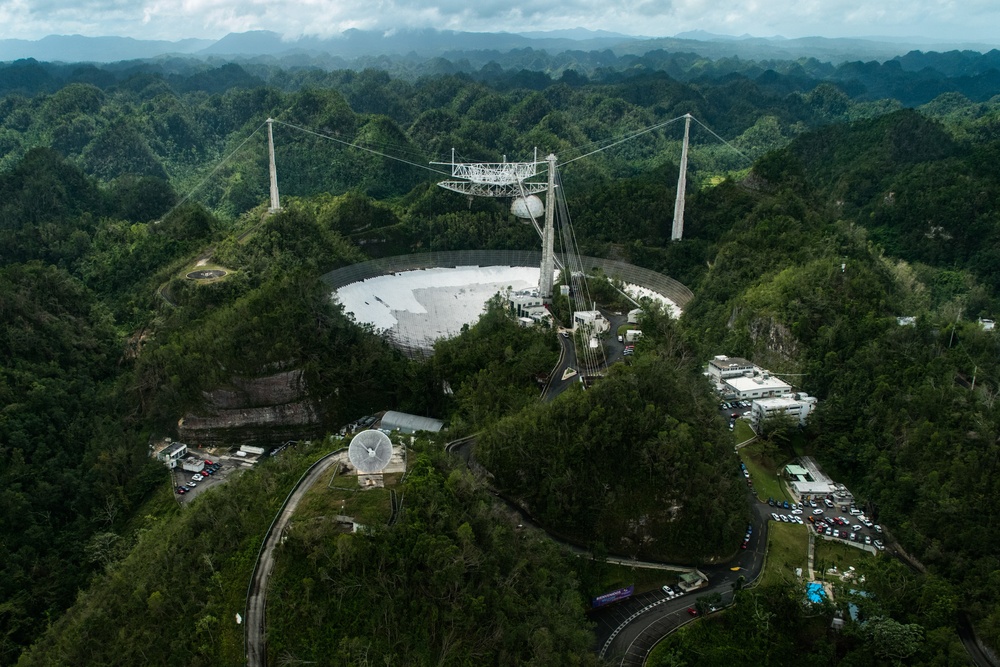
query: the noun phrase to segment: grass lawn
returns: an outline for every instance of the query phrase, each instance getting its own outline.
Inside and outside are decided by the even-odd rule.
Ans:
[[[359,523],[370,525],[383,524],[387,522],[391,513],[389,493],[389,489],[360,489],[356,475],[338,475],[334,478],[332,466],[304,496],[296,511],[296,518],[306,519],[323,516],[330,517],[341,514],[354,517]]]
[[[807,567],[808,551],[808,535],[806,526],[802,525],[773,522],[769,524],[768,539],[768,551],[766,564],[761,581],[762,585],[784,582],[796,582],[795,568],[802,568],[804,574]]]
[[[817,573],[824,572],[831,566],[835,566],[839,570],[844,571],[850,566],[856,566],[861,560],[872,557],[870,553],[838,542],[817,539],[815,548],[814,565]]]
[[[745,441],[751,438],[755,435],[747,420],[743,419],[737,419],[736,422],[733,433],[734,437],[734,442],[737,444]]]
[[[759,500],[766,501],[769,497],[778,500],[787,500],[791,503],[794,499],[784,491],[774,467],[770,465],[759,456],[759,446],[756,442],[739,449],[739,455],[749,471]]]

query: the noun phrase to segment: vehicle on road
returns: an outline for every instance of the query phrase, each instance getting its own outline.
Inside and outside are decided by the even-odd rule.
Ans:
[[[696,609],[692,607],[688,607],[687,609],[687,613],[694,617],[698,616],[699,614],[697,610]]]

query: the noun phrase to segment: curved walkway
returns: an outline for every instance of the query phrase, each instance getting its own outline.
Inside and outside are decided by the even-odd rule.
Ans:
[[[322,457],[306,470],[289,493],[267,532],[263,541],[248,588],[244,613],[245,635],[245,652],[247,664],[251,667],[262,667],[266,666],[265,618],[268,581],[274,566],[273,550],[280,541],[297,506],[304,495],[331,465],[345,460],[347,449],[342,448]]]

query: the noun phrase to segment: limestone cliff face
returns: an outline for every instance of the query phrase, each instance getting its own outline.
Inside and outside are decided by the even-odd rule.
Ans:
[[[232,380],[230,386],[205,393],[206,407],[202,414],[186,414],[178,423],[178,437],[189,444],[213,445],[264,444],[319,435],[322,430],[322,414],[319,408],[308,396],[306,385],[301,371],[291,370],[260,378],[240,378]]]
[[[800,351],[797,340],[791,331],[783,324],[777,321],[772,317],[755,317],[749,323],[748,327],[750,336],[756,348],[765,350],[783,360],[788,361],[793,361],[797,359]]]

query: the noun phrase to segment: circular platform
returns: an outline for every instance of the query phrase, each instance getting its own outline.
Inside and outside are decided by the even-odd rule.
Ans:
[[[216,269],[207,269],[205,270],[199,270],[190,272],[185,276],[189,279],[194,280],[208,280],[220,278],[227,274],[226,270]]]

